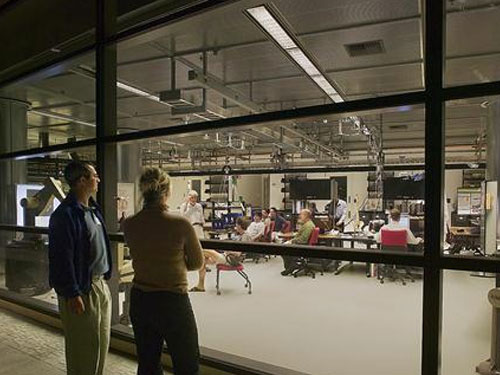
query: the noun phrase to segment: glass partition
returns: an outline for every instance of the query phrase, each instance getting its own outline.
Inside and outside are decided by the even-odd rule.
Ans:
[[[0,153],[9,153],[34,148],[45,147],[93,138],[96,136],[95,112],[95,54],[91,53],[65,62],[44,71],[38,72],[15,83],[0,89],[0,124],[2,137],[0,137]]]
[[[462,255],[493,256],[497,250],[497,242],[498,192],[497,183],[499,169],[497,143],[498,123],[500,119],[499,97],[495,96],[491,96],[451,101],[446,102],[446,160],[455,169],[446,171],[445,178],[445,252],[451,254]]]
[[[500,19],[499,2],[487,0],[469,0],[467,1],[447,1],[446,32],[446,60],[445,85],[451,86],[480,83],[492,82],[500,79],[500,73],[497,68],[500,58],[498,46],[500,41],[496,28]]]
[[[493,325],[493,308],[489,301],[489,291],[495,287],[495,275],[482,272],[448,271],[443,272],[443,316],[442,339],[442,375],[461,374],[472,374],[476,373],[485,374],[490,365],[485,361],[498,350],[498,346],[493,344],[498,327]],[[478,372],[477,366],[481,367],[481,372]]]
[[[96,156],[94,146],[84,148],[78,148],[37,156],[29,157],[22,159],[8,159],[0,160],[0,203],[3,208],[0,213],[0,224],[6,224],[24,226],[48,227],[50,214],[54,211],[69,189],[63,178],[63,172],[66,165],[72,160],[84,160],[95,164]]]
[[[423,88],[422,23],[418,0],[388,1],[376,12],[370,11],[371,7],[383,4],[377,1],[360,4],[355,2],[314,0],[316,1],[275,1],[271,4],[260,5],[252,1],[240,1],[225,5],[139,35],[118,44],[118,132],[122,133],[182,124],[217,120],[251,114],[317,105],[328,104],[419,90]]]

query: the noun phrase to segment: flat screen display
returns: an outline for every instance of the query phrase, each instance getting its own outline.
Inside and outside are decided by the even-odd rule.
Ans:
[[[425,184],[424,179],[416,180],[407,177],[401,178],[397,178],[391,177],[385,179],[383,184],[384,192],[384,198],[389,200],[394,199],[425,199]]]
[[[290,180],[290,199],[300,200],[315,199],[323,199],[327,200],[330,199],[330,179],[318,179],[314,180],[310,179],[305,180],[296,180]]]

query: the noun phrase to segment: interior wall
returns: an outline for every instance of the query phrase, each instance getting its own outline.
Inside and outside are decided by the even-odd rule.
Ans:
[[[450,200],[450,208],[449,206],[450,212],[456,206],[457,200],[457,188],[462,187],[463,181],[463,170],[446,170],[444,178],[445,190],[446,197]]]
[[[269,202],[269,206],[279,208],[277,209],[283,208],[282,199],[283,201],[283,193],[280,191],[283,187],[283,183],[280,181],[284,178],[284,174],[270,174],[270,183]]]
[[[368,172],[348,172],[344,173],[310,173],[306,175],[310,179],[317,179],[334,177],[345,176],[347,177],[347,192],[348,214],[348,218],[352,216],[354,212],[367,196],[368,180]],[[323,211],[326,204],[328,204],[330,200],[311,200],[316,204],[319,211]],[[354,203],[356,198],[359,202],[358,206]]]
[[[263,175],[244,175],[242,176],[237,176],[237,187],[235,199],[238,199],[240,195],[246,203],[251,205],[255,207],[262,207],[263,203]]]
[[[172,188],[171,191],[171,196],[168,203],[170,210],[174,211],[178,211],[180,206],[185,200],[187,196],[188,191],[188,183],[190,179],[189,177],[171,177]]]

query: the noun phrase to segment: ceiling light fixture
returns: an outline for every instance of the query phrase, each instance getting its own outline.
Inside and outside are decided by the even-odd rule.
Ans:
[[[142,97],[155,101],[168,106],[171,107],[171,105],[167,103],[161,101],[159,97],[143,90],[137,88],[125,83],[117,81],[117,88],[124,90]]]
[[[139,96],[159,103],[167,106],[171,107],[173,106],[168,103],[161,101],[159,96],[150,93],[144,90],[140,89],[122,81],[117,80],[116,84],[117,88],[121,89]],[[84,65],[79,65],[78,69],[74,69],[70,70],[72,72],[78,75],[84,76],[95,79],[96,74],[95,70],[91,67]]]
[[[88,122],[70,117],[71,116],[67,116],[52,112],[35,110],[30,110],[30,113],[45,117],[51,118],[78,124],[93,127],[97,126],[94,123]]]
[[[296,65],[300,67],[307,75],[332,101],[337,103],[344,102],[343,98],[322,72],[319,66],[307,53],[294,34],[282,19],[276,9],[268,4],[246,9],[245,12],[251,20],[279,46]]]

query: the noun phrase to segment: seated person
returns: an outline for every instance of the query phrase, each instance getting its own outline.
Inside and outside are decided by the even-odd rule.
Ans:
[[[423,242],[423,239],[419,237],[415,237],[409,228],[400,225],[400,220],[401,214],[398,209],[392,209],[390,212],[390,216],[391,220],[389,224],[382,226],[379,232],[375,234],[375,239],[377,243],[381,243],[381,230],[406,230],[407,234],[407,244],[415,245]]]
[[[262,218],[264,223],[266,227],[270,225],[271,221],[270,214],[270,209],[265,209],[261,211],[262,215]]]
[[[276,232],[280,232],[285,228],[286,224],[286,220],[280,215],[275,207],[270,208],[270,216],[272,221],[274,221],[274,231]]]
[[[225,251],[222,253],[212,250],[203,249],[204,265],[198,272],[199,274],[198,284],[189,290],[191,292],[205,292],[206,265],[209,264],[213,265],[222,264],[230,265],[228,262],[227,256],[231,256],[240,257],[242,253],[234,251]],[[243,241],[252,241],[251,237],[250,237],[246,231],[249,225],[247,220],[242,217],[237,217],[236,224],[235,228],[238,235],[238,240]]]
[[[306,245],[309,243],[309,239],[315,227],[314,223],[311,219],[311,212],[307,209],[303,209],[299,215],[299,220],[302,224],[298,232],[290,241],[286,242],[288,244],[297,244]],[[281,275],[286,276],[292,273],[296,268],[298,257],[290,256],[282,256],[284,264],[284,271],[281,272]]]
[[[251,241],[256,241],[262,239],[264,235],[265,229],[265,224],[262,219],[262,213],[257,211],[254,215],[254,221],[251,223],[246,231],[247,234],[251,237]]]

